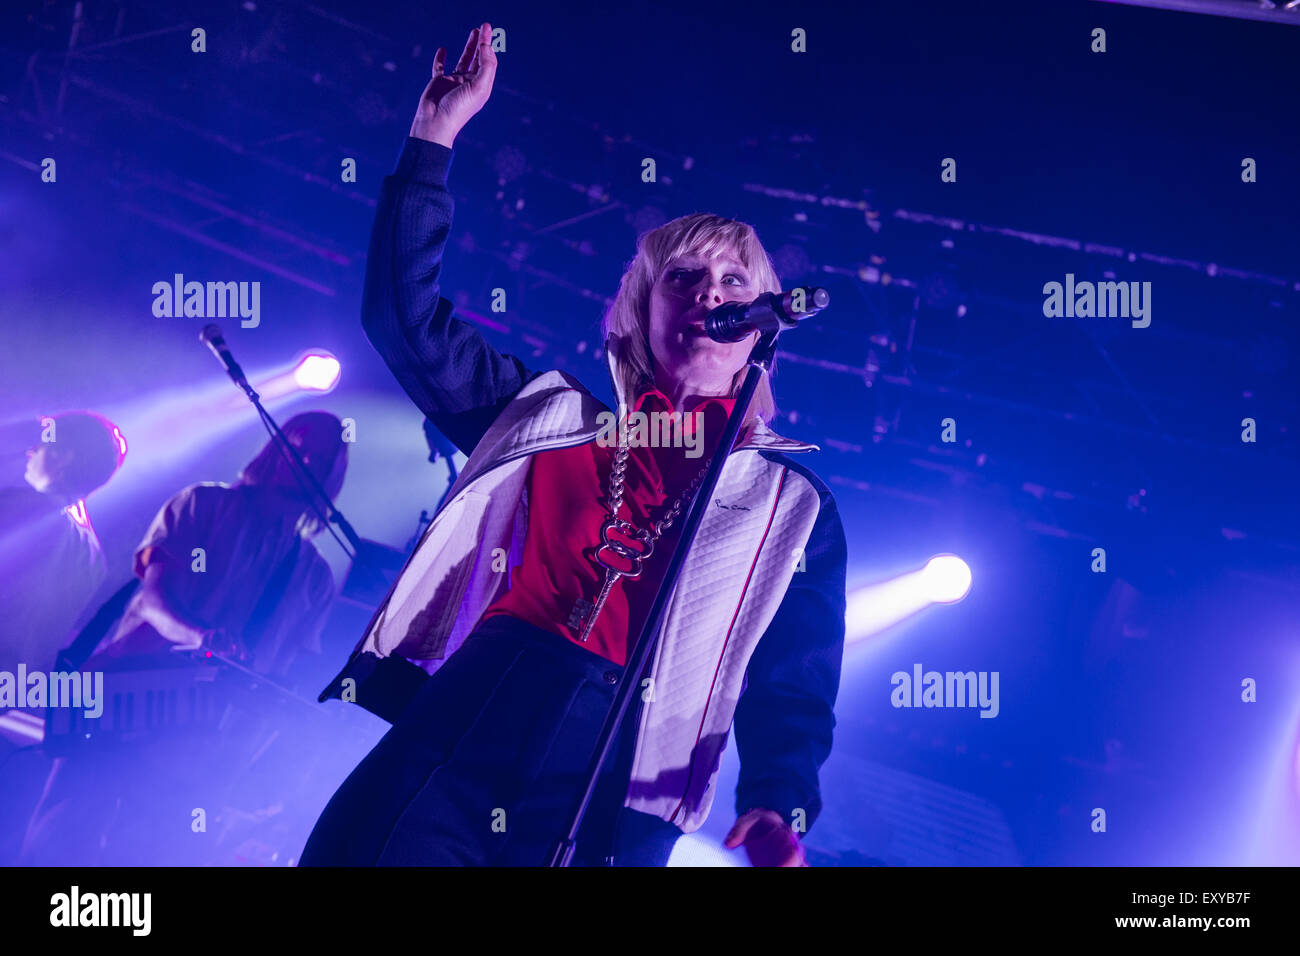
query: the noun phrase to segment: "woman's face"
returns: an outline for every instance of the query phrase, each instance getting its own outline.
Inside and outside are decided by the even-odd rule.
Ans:
[[[750,274],[735,258],[725,254],[707,261],[695,254],[671,259],[659,274],[651,291],[649,315],[649,341],[658,372],[672,382],[691,385],[697,394],[728,395],[734,375],[743,368],[758,336],[757,332],[736,343],[717,343],[704,332],[703,321],[708,311],[724,303],[733,301],[750,302],[757,296]]]

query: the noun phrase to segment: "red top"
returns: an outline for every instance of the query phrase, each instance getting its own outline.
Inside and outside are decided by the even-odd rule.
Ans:
[[[484,612],[480,620],[495,614],[509,614],[566,638],[623,667],[631,642],[636,640],[675,547],[690,503],[684,503],[672,524],[656,542],[639,578],[620,577],[612,588],[585,644],[577,639],[582,626],[574,605],[582,598],[593,606],[605,581],[605,570],[594,562],[603,521],[609,516],[608,497],[610,472],[618,450],[614,434],[604,446],[597,439],[582,445],[539,452],[533,458],[528,479],[529,518],[521,565],[513,569],[508,590]],[[639,529],[649,531],[712,458],[736,398],[704,398],[682,415],[683,447],[649,447],[637,444],[637,433],[629,427],[628,456],[619,517],[630,521]],[[655,387],[641,393],[632,411],[674,412],[670,398]],[[630,565],[606,549],[602,557],[621,569]],[[696,412],[702,413],[700,439],[696,442]],[[658,435],[659,430],[651,426],[645,434]],[[613,532],[612,538],[621,542],[627,539]]]

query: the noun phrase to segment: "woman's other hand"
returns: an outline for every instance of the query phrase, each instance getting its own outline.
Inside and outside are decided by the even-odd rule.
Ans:
[[[756,867],[779,866],[808,866],[801,843],[797,835],[784,821],[780,814],[771,810],[756,808],[742,815],[725,838],[724,845],[731,850],[743,844],[752,865]]]

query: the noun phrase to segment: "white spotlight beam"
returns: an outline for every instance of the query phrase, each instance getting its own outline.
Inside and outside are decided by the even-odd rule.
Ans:
[[[964,598],[969,589],[970,573],[964,562],[952,554],[936,555],[922,568],[880,583],[856,589],[848,595],[846,613],[846,643],[852,643],[870,637],[913,615],[933,603],[955,603]],[[958,586],[953,579],[965,582]]]

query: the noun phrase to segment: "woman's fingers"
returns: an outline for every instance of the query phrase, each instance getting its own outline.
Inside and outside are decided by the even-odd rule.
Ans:
[[[456,66],[456,72],[464,73],[469,70],[475,54],[477,46],[477,41],[478,29],[471,30],[464,49]]]
[[[724,845],[728,848],[734,849],[739,846],[745,841],[746,837],[754,822],[754,818],[747,814],[741,817],[735,824],[724,840]]]
[[[446,51],[444,47],[439,47],[436,52],[433,60],[432,75],[435,79],[443,75]]]
[[[497,63],[495,53],[492,49],[492,32],[490,23],[485,22],[480,29],[474,64],[475,81],[479,81],[480,76],[490,87],[495,74]]]

